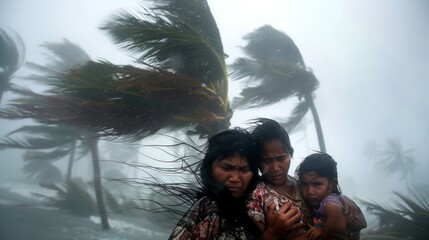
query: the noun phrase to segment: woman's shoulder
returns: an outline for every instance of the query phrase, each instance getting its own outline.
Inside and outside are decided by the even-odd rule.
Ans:
[[[187,239],[192,238],[199,234],[199,233],[212,234],[216,231],[218,225],[220,224],[219,219],[219,212],[218,207],[215,201],[207,197],[203,197],[198,199],[182,217],[177,224],[172,233],[169,239]]]
[[[205,215],[215,214],[219,213],[219,208],[217,203],[213,200],[208,197],[205,196],[197,200],[191,208],[190,211],[193,211],[197,213],[201,216],[207,216]]]

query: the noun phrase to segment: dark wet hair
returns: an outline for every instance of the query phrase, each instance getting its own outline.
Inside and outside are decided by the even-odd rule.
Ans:
[[[205,193],[213,194],[215,195],[219,193],[223,190],[223,186],[217,183],[212,176],[212,167],[214,162],[237,154],[241,157],[245,158],[253,175],[252,179],[245,193],[246,194],[253,189],[259,179],[258,178],[258,169],[252,136],[246,130],[239,128],[224,131],[213,136],[208,140],[206,152],[200,167],[200,175],[203,187]]]
[[[319,152],[310,155],[305,158],[300,164],[297,168],[295,172],[299,180],[301,180],[304,174],[310,172],[315,172],[319,176],[328,178],[331,183],[333,181],[337,183],[334,189],[333,188],[333,193],[340,194],[341,192],[338,182],[337,163],[329,154]]]
[[[259,155],[263,154],[263,150],[264,144],[270,141],[275,140],[280,140],[285,151],[292,157],[293,157],[294,150],[291,144],[290,140],[289,135],[285,129],[276,121],[271,119],[264,118],[260,118],[253,121],[253,124],[256,126],[252,132],[252,135],[255,141],[256,151],[258,151]]]

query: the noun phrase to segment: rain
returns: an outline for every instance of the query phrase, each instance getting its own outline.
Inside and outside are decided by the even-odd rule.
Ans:
[[[361,239],[371,239],[372,234],[390,234],[379,229],[379,216],[368,207],[372,203],[388,206],[398,212],[405,196],[422,205],[422,215],[429,213],[428,169],[429,115],[428,74],[429,56],[429,2],[422,0],[352,0],[348,1],[286,0],[206,0],[215,22],[201,21],[197,27],[202,35],[219,31],[220,47],[215,44],[214,49],[223,51],[219,56],[225,64],[225,72],[219,71],[223,66],[215,60],[198,58],[199,45],[187,42],[178,50],[161,52],[165,58],[143,53],[156,44],[148,40],[139,47],[114,35],[115,20],[127,13],[137,17],[157,2],[148,0],[36,1],[24,0],[18,1],[0,1],[0,30],[15,41],[22,63],[5,81],[6,68],[0,66],[1,87],[0,110],[0,239],[167,239],[179,216],[149,211],[169,202],[142,185],[155,180],[173,183],[195,180],[189,172],[165,174],[156,171],[178,165],[173,160],[187,154],[190,158],[197,154],[184,145],[173,145],[179,140],[191,138],[201,147],[209,135],[227,128],[249,127],[252,119],[263,117],[276,119],[288,128],[295,152],[289,173],[293,175],[296,167],[304,157],[321,149],[315,118],[310,109],[297,124],[286,123],[293,117],[295,106],[309,99],[313,101],[318,114],[326,150],[338,163],[339,183],[344,194],[355,200],[365,213],[369,227],[363,231]],[[248,58],[245,47],[252,39],[252,33],[260,31],[262,39],[268,40],[264,30],[290,38],[299,50],[302,60],[297,67],[316,79],[308,95],[280,84],[270,83],[267,91],[245,96],[245,90],[260,86],[261,79],[240,76],[233,68],[238,60]],[[109,230],[104,231],[94,190],[93,152],[90,147],[96,144],[99,164],[108,212]],[[76,204],[87,200],[87,208],[78,213],[68,211],[54,202],[62,193],[74,190],[82,192]],[[23,119],[6,117],[3,110],[8,109],[21,97],[30,101],[26,109],[42,109],[35,115],[28,115]],[[23,149],[12,145],[32,144],[31,139],[37,139],[36,145],[56,144],[56,155],[43,156],[54,160],[42,161],[38,149]],[[66,76],[76,81],[69,85],[57,82],[45,76],[66,72],[74,66],[84,66],[89,60],[91,64]],[[49,100],[49,94],[56,94],[56,106],[48,111],[42,103]],[[156,47],[175,45],[174,40],[159,37]],[[69,46],[65,56],[58,58],[55,46]],[[107,87],[94,87],[99,79],[106,80],[111,79]],[[426,239],[429,235],[421,237],[397,235],[398,239]],[[208,12],[200,12],[190,17],[206,19]],[[278,58],[289,60],[287,55],[279,47]],[[39,94],[39,102],[32,100],[29,90]],[[6,50],[0,45],[0,60],[4,59]],[[205,40],[215,42],[216,36],[211,35]],[[29,131],[24,126],[38,126]],[[157,27],[160,32],[168,24]],[[103,73],[102,78],[95,77],[97,73]],[[70,178],[74,184],[65,184]],[[80,80],[88,82],[79,86]],[[143,82],[147,79],[159,80]]]

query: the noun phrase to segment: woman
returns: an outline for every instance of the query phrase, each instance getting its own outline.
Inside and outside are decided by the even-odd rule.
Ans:
[[[174,229],[169,239],[262,239],[273,239],[276,235],[282,234],[288,223],[285,219],[289,219],[292,212],[283,207],[274,214],[274,206],[270,206],[271,213],[267,216],[268,226],[262,234],[248,216],[245,205],[245,197],[252,190],[259,180],[258,171],[251,134],[241,129],[223,131],[209,139],[207,149],[204,157],[200,166],[200,174],[202,181],[202,190],[198,199],[178,223]]]
[[[291,160],[294,150],[291,145],[289,135],[281,125],[275,121],[270,119],[259,119],[252,133],[256,144],[255,149],[258,153],[258,164],[259,168],[262,173],[262,180],[251,194],[247,203],[248,212],[252,219],[258,226],[262,230],[266,228],[268,207],[273,202],[279,205],[287,205],[299,209],[292,217],[294,221],[290,221],[292,225],[288,226],[287,234],[282,236],[287,239],[303,239],[305,233],[304,228],[310,225],[312,216],[300,193],[299,188],[298,181],[294,178],[288,175]],[[349,226],[361,229],[367,226],[362,213],[357,205],[351,200],[343,196],[341,199],[346,209],[345,216],[347,214]]]

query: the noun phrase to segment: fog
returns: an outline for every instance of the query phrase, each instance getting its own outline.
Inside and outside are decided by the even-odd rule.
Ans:
[[[219,29],[228,63],[244,55],[241,49],[246,43],[242,37],[259,27],[267,24],[289,35],[299,48],[307,66],[311,68],[321,84],[315,92],[315,104],[319,113],[328,153],[338,162],[339,182],[344,193],[352,198],[370,201],[391,202],[393,198],[393,191],[406,192],[405,180],[401,178],[400,172],[389,174],[366,155],[367,145],[385,146],[389,138],[399,140],[403,150],[411,150],[416,166],[408,181],[413,185],[427,188],[429,164],[427,160],[429,136],[429,69],[429,2],[425,0],[358,0],[343,1],[291,0],[208,0],[210,7]],[[116,46],[106,32],[98,28],[121,9],[133,11],[139,8],[140,1],[132,0],[53,1],[3,0],[0,4],[0,28],[14,31],[22,37],[26,50],[24,60],[41,64],[48,62],[40,45],[45,42],[59,42],[65,38],[80,46],[94,59],[105,59],[117,64],[131,64],[134,58],[127,52]],[[307,113],[304,125],[290,135],[295,152],[290,174],[305,156],[319,149],[316,133],[311,114]],[[248,127],[248,120],[258,117],[277,118],[287,118],[296,103],[296,98],[290,98],[268,107],[235,111],[231,121],[232,126]],[[1,150],[0,155],[0,181],[10,186],[16,180],[23,179],[21,153],[16,150]],[[14,121],[0,120],[0,137],[30,121]],[[38,88],[18,79],[32,73],[29,68],[22,66],[12,81],[33,88]],[[229,99],[238,96],[243,83],[229,79]],[[82,162],[76,167],[90,178],[92,169],[91,165]],[[14,97],[7,92],[1,103],[2,108]],[[146,144],[164,141],[155,137],[142,140]]]

